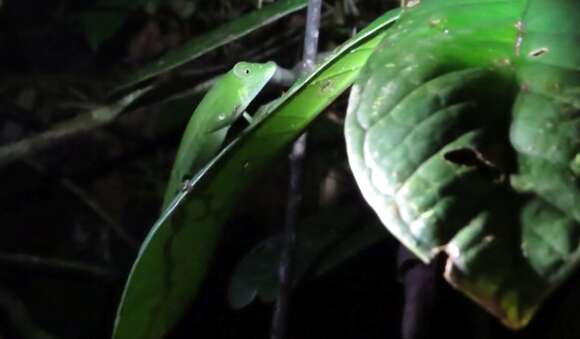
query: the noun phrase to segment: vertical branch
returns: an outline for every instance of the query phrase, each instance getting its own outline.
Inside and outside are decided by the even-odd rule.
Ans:
[[[301,179],[304,159],[306,151],[306,143],[307,137],[305,132],[294,144],[289,159],[289,167],[290,175],[287,204],[286,214],[283,232],[284,240],[278,272],[278,276],[280,289],[278,297],[276,301],[272,324],[271,339],[286,339],[288,319],[290,301],[290,297],[293,280],[293,258],[295,246],[295,227],[300,201],[302,196],[300,188]],[[307,14],[306,27],[302,67],[304,73],[312,72],[314,68],[317,53],[322,0],[309,0]]]
[[[437,279],[440,275],[441,260],[439,258],[428,265],[423,264],[415,255],[400,244],[398,252],[398,269],[404,289],[404,303],[401,327],[401,339],[422,339],[432,337],[434,320],[436,298],[437,296]]]
[[[318,42],[322,0],[309,0],[307,16],[305,38],[303,58],[303,71],[306,73],[313,71],[318,50]]]

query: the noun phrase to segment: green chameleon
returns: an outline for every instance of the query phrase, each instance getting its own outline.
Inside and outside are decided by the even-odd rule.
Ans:
[[[187,126],[180,144],[163,201],[162,210],[166,209],[171,203],[187,178],[203,167],[209,160],[215,156],[223,143],[229,127],[244,113],[247,107],[273,76],[277,66],[274,62],[260,63],[239,62],[228,72],[219,79],[203,98],[194,112]]]
[[[174,289],[177,281],[181,282],[180,286],[190,290],[179,292],[178,298],[192,298],[197,292],[196,276],[181,276],[183,271],[176,271],[174,267],[181,258],[175,256],[174,249],[179,232],[187,228],[187,220],[172,219],[173,212],[182,201],[195,182],[199,172],[203,172],[211,161],[220,150],[230,126],[242,115],[250,119],[245,110],[273,76],[277,67],[274,62],[260,64],[256,63],[239,62],[228,72],[220,77],[204,97],[195,110],[184,132],[165,193],[161,215],[153,226],[144,242],[129,274],[117,313],[113,338],[161,338],[174,323],[176,315],[182,313],[173,306],[176,296]],[[181,207],[186,209],[190,206],[186,204]]]

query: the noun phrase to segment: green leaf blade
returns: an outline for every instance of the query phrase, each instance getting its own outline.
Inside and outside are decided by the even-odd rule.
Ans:
[[[182,46],[169,52],[156,61],[145,66],[127,78],[119,88],[124,88],[146,80],[160,74],[171,70],[195,59],[211,51],[267,25],[303,8],[306,6],[306,0],[281,0],[273,4],[252,12],[221,26],[217,29],[202,35],[187,42]]]

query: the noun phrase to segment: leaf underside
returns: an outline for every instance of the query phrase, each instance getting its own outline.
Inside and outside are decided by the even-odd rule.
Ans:
[[[470,0],[423,0],[420,5],[407,9],[370,58],[352,90],[345,126],[349,162],[364,197],[391,233],[426,262],[442,251],[447,254],[446,279],[512,328],[521,328],[528,323],[539,306],[557,286],[561,284],[578,265],[580,253],[580,104],[580,55],[579,46],[580,4],[577,0],[510,1]]]

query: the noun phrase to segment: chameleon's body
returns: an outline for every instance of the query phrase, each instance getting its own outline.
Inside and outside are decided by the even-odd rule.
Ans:
[[[186,179],[193,176],[209,162],[218,152],[223,143],[229,128],[270,80],[276,69],[276,64],[272,62],[261,64],[240,62],[231,70],[218,79],[196,108],[185,130],[165,193],[161,216],[152,228],[142,245],[138,256],[129,275],[118,311],[113,338],[161,339],[172,326],[198,291],[201,280],[196,272],[204,270],[195,267],[196,259],[206,263],[211,250],[203,244],[194,244],[195,240],[203,237],[212,230],[196,228],[194,223],[187,219],[191,208],[195,209],[198,205],[194,200],[181,205],[180,218],[173,218],[173,211],[179,198],[176,198]],[[184,247],[188,249],[189,256],[183,257]],[[122,317],[124,326],[118,326]],[[133,326],[126,324],[140,324]]]
[[[271,78],[276,70],[276,63],[270,62],[261,64],[255,63],[239,62],[231,70],[218,79],[196,108],[187,126],[177,153],[162,205],[162,210],[168,207],[183,184],[184,180],[194,174],[206,164],[217,152],[223,143],[229,128],[238,118]]]
[[[230,127],[245,111],[247,107],[263,88],[275,73],[276,65],[272,62],[262,64],[239,62],[228,72],[221,76],[206,94],[195,110],[187,125],[180,144],[177,153],[165,194],[161,212],[166,215],[166,209],[173,203],[176,196],[184,186],[185,182],[199,171],[217,154],[223,143]],[[172,230],[169,238],[164,245],[163,255],[165,276],[162,288],[163,301],[157,307],[157,312],[165,307],[171,307],[171,303],[167,302],[177,281],[184,278],[173,270],[177,262],[184,259],[181,255],[182,251],[177,250],[176,238],[180,236],[184,227],[193,221],[186,218],[168,218],[164,223]],[[180,215],[188,215],[188,204],[181,207],[186,210]],[[170,213],[166,216],[173,213],[173,206]]]

